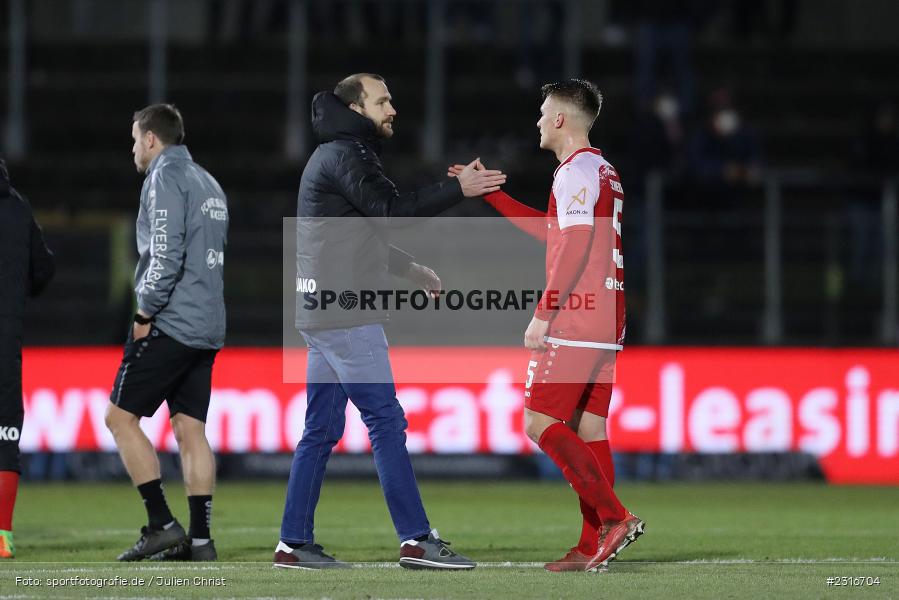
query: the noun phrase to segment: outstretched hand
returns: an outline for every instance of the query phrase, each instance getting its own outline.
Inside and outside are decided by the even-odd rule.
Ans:
[[[459,164],[449,165],[447,175],[449,177],[458,177],[462,172],[465,169],[466,165]],[[486,170],[486,168],[480,160],[478,157],[475,161],[475,168],[478,170]]]
[[[502,171],[486,169],[478,157],[467,165],[454,165],[448,168],[448,176],[458,178],[464,195],[468,197],[476,197],[497,191],[506,181],[506,176]]]
[[[416,284],[430,295],[436,298],[440,293],[442,288],[442,284],[438,275],[430,268],[413,262],[410,265],[406,278]]]

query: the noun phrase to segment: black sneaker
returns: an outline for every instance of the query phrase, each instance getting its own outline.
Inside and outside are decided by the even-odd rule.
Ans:
[[[139,561],[179,544],[187,539],[186,532],[178,522],[174,521],[168,529],[152,529],[146,526],[141,528],[141,536],[132,548],[124,552],[117,557],[117,561]]]
[[[309,569],[338,569],[351,568],[348,564],[337,560],[333,557],[324,553],[322,546],[317,544],[305,544],[299,548],[295,549],[280,541],[275,552],[273,566],[280,568]]]
[[[217,553],[214,545],[214,541],[210,539],[207,543],[200,545],[193,545],[191,540],[189,539],[168,549],[153,555],[149,560],[154,561],[192,561],[197,562],[217,560]]]
[[[448,546],[450,542],[440,539],[436,529],[432,529],[427,539],[423,541],[410,540],[401,544],[401,549],[399,563],[401,567],[409,569],[443,569],[464,570],[476,568],[477,563],[451,550]]]

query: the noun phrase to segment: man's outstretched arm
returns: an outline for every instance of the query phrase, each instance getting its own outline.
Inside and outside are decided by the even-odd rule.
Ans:
[[[400,193],[393,182],[385,176],[379,161],[375,158],[362,155],[360,150],[352,149],[345,154],[338,165],[337,184],[344,197],[362,214],[368,217],[390,218],[397,217],[430,217],[435,216],[460,202],[466,197],[480,196],[498,190],[505,181],[505,176],[499,171],[479,170],[475,168],[476,160],[467,165],[456,181],[443,181],[412,192]]]

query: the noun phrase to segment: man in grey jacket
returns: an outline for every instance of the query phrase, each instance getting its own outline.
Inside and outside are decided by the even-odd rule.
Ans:
[[[106,422],[115,439],[124,464],[145,505],[149,519],[134,547],[121,554],[117,560],[215,560],[217,556],[209,531],[215,472],[215,459],[205,435],[205,422],[210,401],[212,368],[217,351],[225,344],[225,310],[223,292],[223,267],[228,225],[228,211],[225,196],[215,178],[194,162],[183,143],[184,129],[181,113],[172,105],[157,103],[134,114],[132,128],[134,163],[146,177],[142,188],[136,234],[139,259],[135,276],[137,308],[107,409]],[[190,513],[190,531],[186,533],[170,512],[163,491],[158,459],[153,446],[138,425],[141,417],[152,416],[165,400],[168,404],[172,426],[179,448]]]

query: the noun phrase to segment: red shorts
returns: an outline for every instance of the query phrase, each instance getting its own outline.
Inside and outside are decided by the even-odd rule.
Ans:
[[[614,374],[614,351],[550,344],[545,352],[532,352],[529,363],[525,391],[525,408],[564,421],[570,420],[577,409],[608,418]]]

